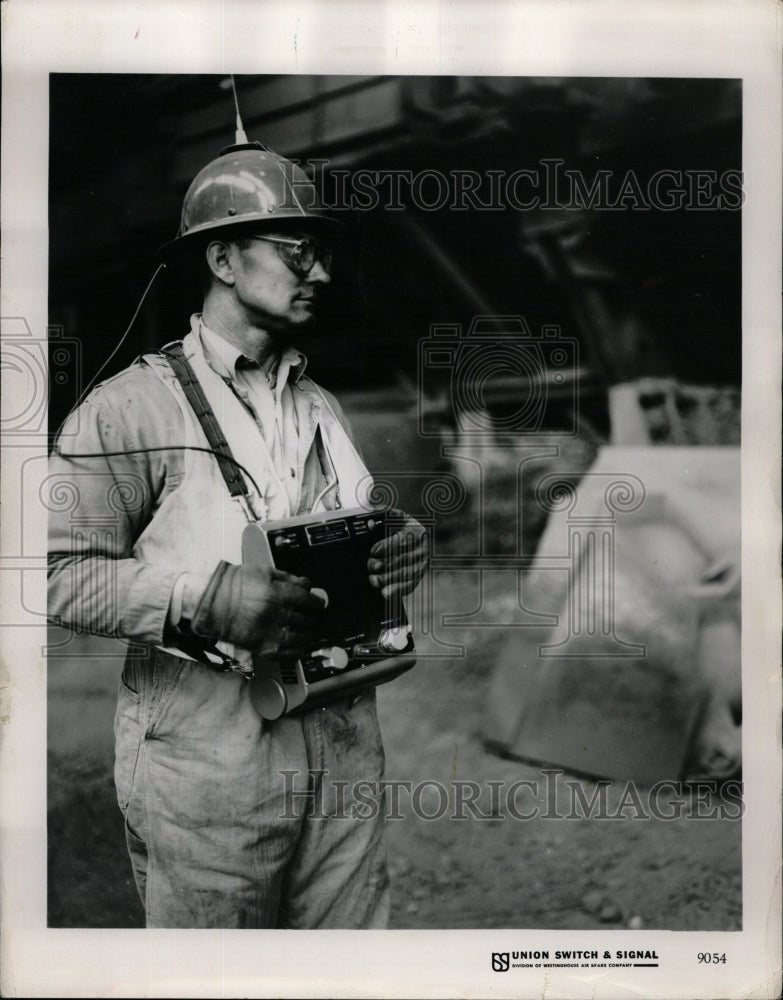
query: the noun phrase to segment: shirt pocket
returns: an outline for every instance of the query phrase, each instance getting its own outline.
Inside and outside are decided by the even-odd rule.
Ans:
[[[160,497],[161,500],[179,488],[185,477],[185,471],[175,473],[167,474],[165,479]]]
[[[153,513],[156,516],[163,506],[176,502],[175,494],[185,479],[185,471],[172,473],[166,475],[162,487],[155,500],[155,507]]]

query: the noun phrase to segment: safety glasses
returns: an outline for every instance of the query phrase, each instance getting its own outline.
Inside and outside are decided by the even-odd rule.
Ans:
[[[271,236],[252,235],[251,239],[267,242],[277,245],[279,254],[288,267],[298,275],[304,278],[311,270],[318,261],[327,274],[331,274],[332,256],[332,251],[307,238],[299,239]]]

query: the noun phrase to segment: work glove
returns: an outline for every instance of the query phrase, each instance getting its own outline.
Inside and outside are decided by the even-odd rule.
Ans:
[[[281,660],[301,659],[319,640],[320,620],[324,607],[323,601],[311,592],[308,580],[271,567],[240,566],[221,561],[215,570],[192,618],[191,631],[200,636],[233,644],[267,658]]]
[[[368,563],[371,584],[382,591],[384,598],[407,595],[415,589],[426,571],[430,557],[429,539],[425,528],[415,519],[398,509],[392,509],[387,512],[388,525],[395,529],[371,548]]]

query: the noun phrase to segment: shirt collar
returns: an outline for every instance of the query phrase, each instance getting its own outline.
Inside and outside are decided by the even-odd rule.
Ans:
[[[258,367],[256,362],[245,355],[236,347],[205,325],[200,314],[194,314],[191,318],[191,328],[196,338],[200,343],[206,359],[213,369],[222,377],[234,380],[238,372],[244,369]],[[307,358],[303,353],[292,347],[287,347],[281,356],[278,368],[278,384],[282,386],[289,380],[295,384],[303,377],[307,363]]]

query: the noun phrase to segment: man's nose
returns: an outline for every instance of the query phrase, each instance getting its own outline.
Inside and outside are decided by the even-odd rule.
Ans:
[[[320,260],[316,260],[314,265],[306,276],[306,281],[310,283],[328,283],[331,281],[331,277],[329,273],[324,267]]]

